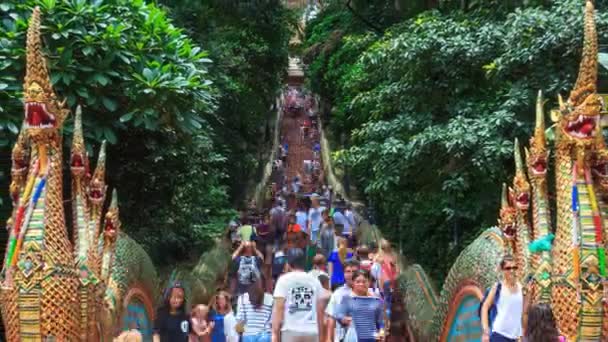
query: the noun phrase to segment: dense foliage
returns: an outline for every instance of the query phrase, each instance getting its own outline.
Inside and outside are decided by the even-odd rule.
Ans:
[[[532,128],[536,92],[541,88],[551,100],[560,92],[565,95],[575,79],[582,43],[582,1],[560,0],[549,6],[507,6],[488,11],[489,1],[462,10],[448,1],[385,29],[382,36],[353,23],[360,20],[342,5],[331,6],[308,26],[307,53],[310,85],[330,104],[329,129],[336,135],[346,132],[346,145],[334,154],[337,161],[350,169],[358,187],[374,206],[385,233],[403,244],[405,254],[414,261],[422,264],[437,280],[441,280],[457,255],[482,229],[496,223],[500,182],[509,181],[513,173],[512,142],[516,136],[527,140]],[[600,33],[605,35],[608,15],[599,11],[597,19]]]
[[[268,146],[271,141],[270,131],[272,126],[270,119],[274,118],[271,107],[274,103],[278,89],[287,66],[288,43],[294,21],[294,15],[283,7],[280,0],[258,1],[185,0],[163,0],[180,23],[189,30],[191,37],[202,44],[209,52],[212,60],[211,77],[221,92],[215,118],[213,123],[218,144],[230,158],[227,172],[230,178],[231,195],[236,200],[242,198],[244,188],[251,185],[246,182],[258,180],[254,173],[260,169],[261,152],[268,151]]]
[[[121,204],[121,216],[126,230],[146,247],[156,261],[166,263],[198,256],[203,249],[211,245],[232,214],[232,200],[243,192],[239,176],[255,173],[257,163],[250,146],[244,146],[238,136],[240,122],[248,122],[246,142],[257,143],[260,128],[269,116],[274,92],[280,85],[280,69],[287,63],[287,53],[278,46],[282,42],[280,38],[250,34],[251,23],[237,21],[216,23],[199,35],[175,26],[169,15],[177,16],[175,23],[180,25],[188,20],[181,11],[167,13],[167,9],[142,0],[28,0],[23,2],[0,1],[0,140],[3,160],[9,156],[10,148],[22,119],[21,91],[25,60],[25,33],[31,9],[36,5],[41,7],[43,18],[43,38],[55,88],[73,110],[76,104],[83,105],[85,133],[91,154],[102,138],[110,142],[108,175],[111,186],[118,187]],[[265,76],[249,64],[272,49],[272,67]],[[278,18],[266,27],[285,39],[289,28]],[[228,39],[226,31],[243,36],[238,47],[210,44]],[[9,163],[2,163],[2,171],[8,175]],[[69,134],[72,125],[69,121],[64,126]],[[280,6],[270,16],[283,13]],[[224,8],[235,19],[239,15]],[[6,201],[1,209],[9,209]],[[256,68],[266,67],[260,62]],[[190,14],[197,13],[192,6]]]

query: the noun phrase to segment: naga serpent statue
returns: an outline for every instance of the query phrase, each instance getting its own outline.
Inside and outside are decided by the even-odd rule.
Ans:
[[[9,189],[14,208],[7,225],[11,231],[0,280],[0,305],[9,341],[42,341],[52,337],[58,341],[91,341],[110,340],[117,331],[134,324],[145,333],[154,314],[153,307],[157,290],[157,275],[149,257],[137,243],[121,232],[116,191],[114,190],[109,208],[104,212],[107,188],[105,181],[105,143],[101,149],[96,167],[91,177],[82,129],[81,109],[76,109],[75,126],[70,157],[73,242],[68,235],[64,211],[63,189],[62,126],[69,112],[55,94],[42,50],[40,31],[40,10],[36,7],[30,20],[27,36],[27,62],[24,86],[25,118],[12,155],[11,184]],[[128,321],[135,315],[138,310],[141,319],[134,323]]]
[[[597,94],[598,48],[593,1],[587,0],[585,10],[583,51],[578,76],[567,102],[559,98],[559,108],[550,114],[555,123],[554,166],[556,209],[552,214],[548,197],[549,185],[548,179],[549,151],[545,134],[545,123],[542,93],[538,96],[536,108],[536,123],[529,149],[525,149],[526,163],[522,160],[517,142],[515,146],[515,161],[516,169],[512,188],[508,192],[504,186],[498,227],[488,229],[464,249],[451,268],[437,302],[422,300],[435,305],[433,323],[424,333],[432,339],[442,341],[480,341],[481,325],[477,311],[485,290],[499,280],[498,264],[504,254],[513,254],[518,266],[518,277],[524,283],[527,300],[531,303],[545,302],[551,305],[560,331],[570,341],[608,341],[608,280],[606,272],[606,246],[608,231],[608,154],[600,126],[600,113],[603,107],[601,97]],[[417,294],[415,282],[409,293]],[[412,320],[416,320],[416,310],[411,310]],[[527,222],[531,210],[531,223]],[[555,215],[555,221],[551,221],[551,215]]]

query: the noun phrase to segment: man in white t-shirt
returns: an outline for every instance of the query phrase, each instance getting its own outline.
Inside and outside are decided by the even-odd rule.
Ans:
[[[287,251],[287,268],[288,272],[279,278],[276,285],[274,295],[275,300],[272,327],[272,342],[314,342],[325,341],[325,332],[322,328],[323,318],[323,307],[321,303],[322,286],[318,279],[304,271],[306,259],[304,251],[298,248],[293,248]]]

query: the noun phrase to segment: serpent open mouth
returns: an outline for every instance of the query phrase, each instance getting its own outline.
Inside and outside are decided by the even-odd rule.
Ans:
[[[25,104],[25,128],[52,128],[56,126],[56,120],[55,116],[47,111],[47,106],[43,103],[33,102],[29,102]]]
[[[598,123],[599,116],[587,116],[580,114],[576,120],[568,122],[565,128],[565,132],[571,136],[577,138],[586,139],[594,137]]]
[[[84,161],[81,154],[77,153],[73,153],[71,159],[70,164],[72,171],[77,173],[81,173],[85,171],[85,168]]]
[[[516,231],[515,226],[511,224],[504,227],[503,232],[504,236],[508,239],[511,239],[515,237]]]
[[[522,210],[528,209],[530,201],[528,193],[522,193],[516,197],[516,204],[519,209],[524,209]]]
[[[539,176],[545,175],[547,171],[547,162],[545,158],[539,157],[532,163],[531,167],[531,171],[534,175]]]
[[[89,190],[89,197],[92,202],[96,204],[100,204],[104,199],[103,183],[102,185],[98,180],[94,180],[91,185],[90,189]]]

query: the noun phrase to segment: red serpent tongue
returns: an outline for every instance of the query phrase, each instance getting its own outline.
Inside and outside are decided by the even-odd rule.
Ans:
[[[37,126],[41,124],[43,120],[42,112],[41,114],[37,108],[35,109],[34,109],[32,114],[31,116],[31,120],[30,125],[35,126]]]
[[[591,134],[592,130],[593,132],[594,126],[595,126],[593,122],[587,122],[583,124],[579,131],[584,134],[587,135]]]

